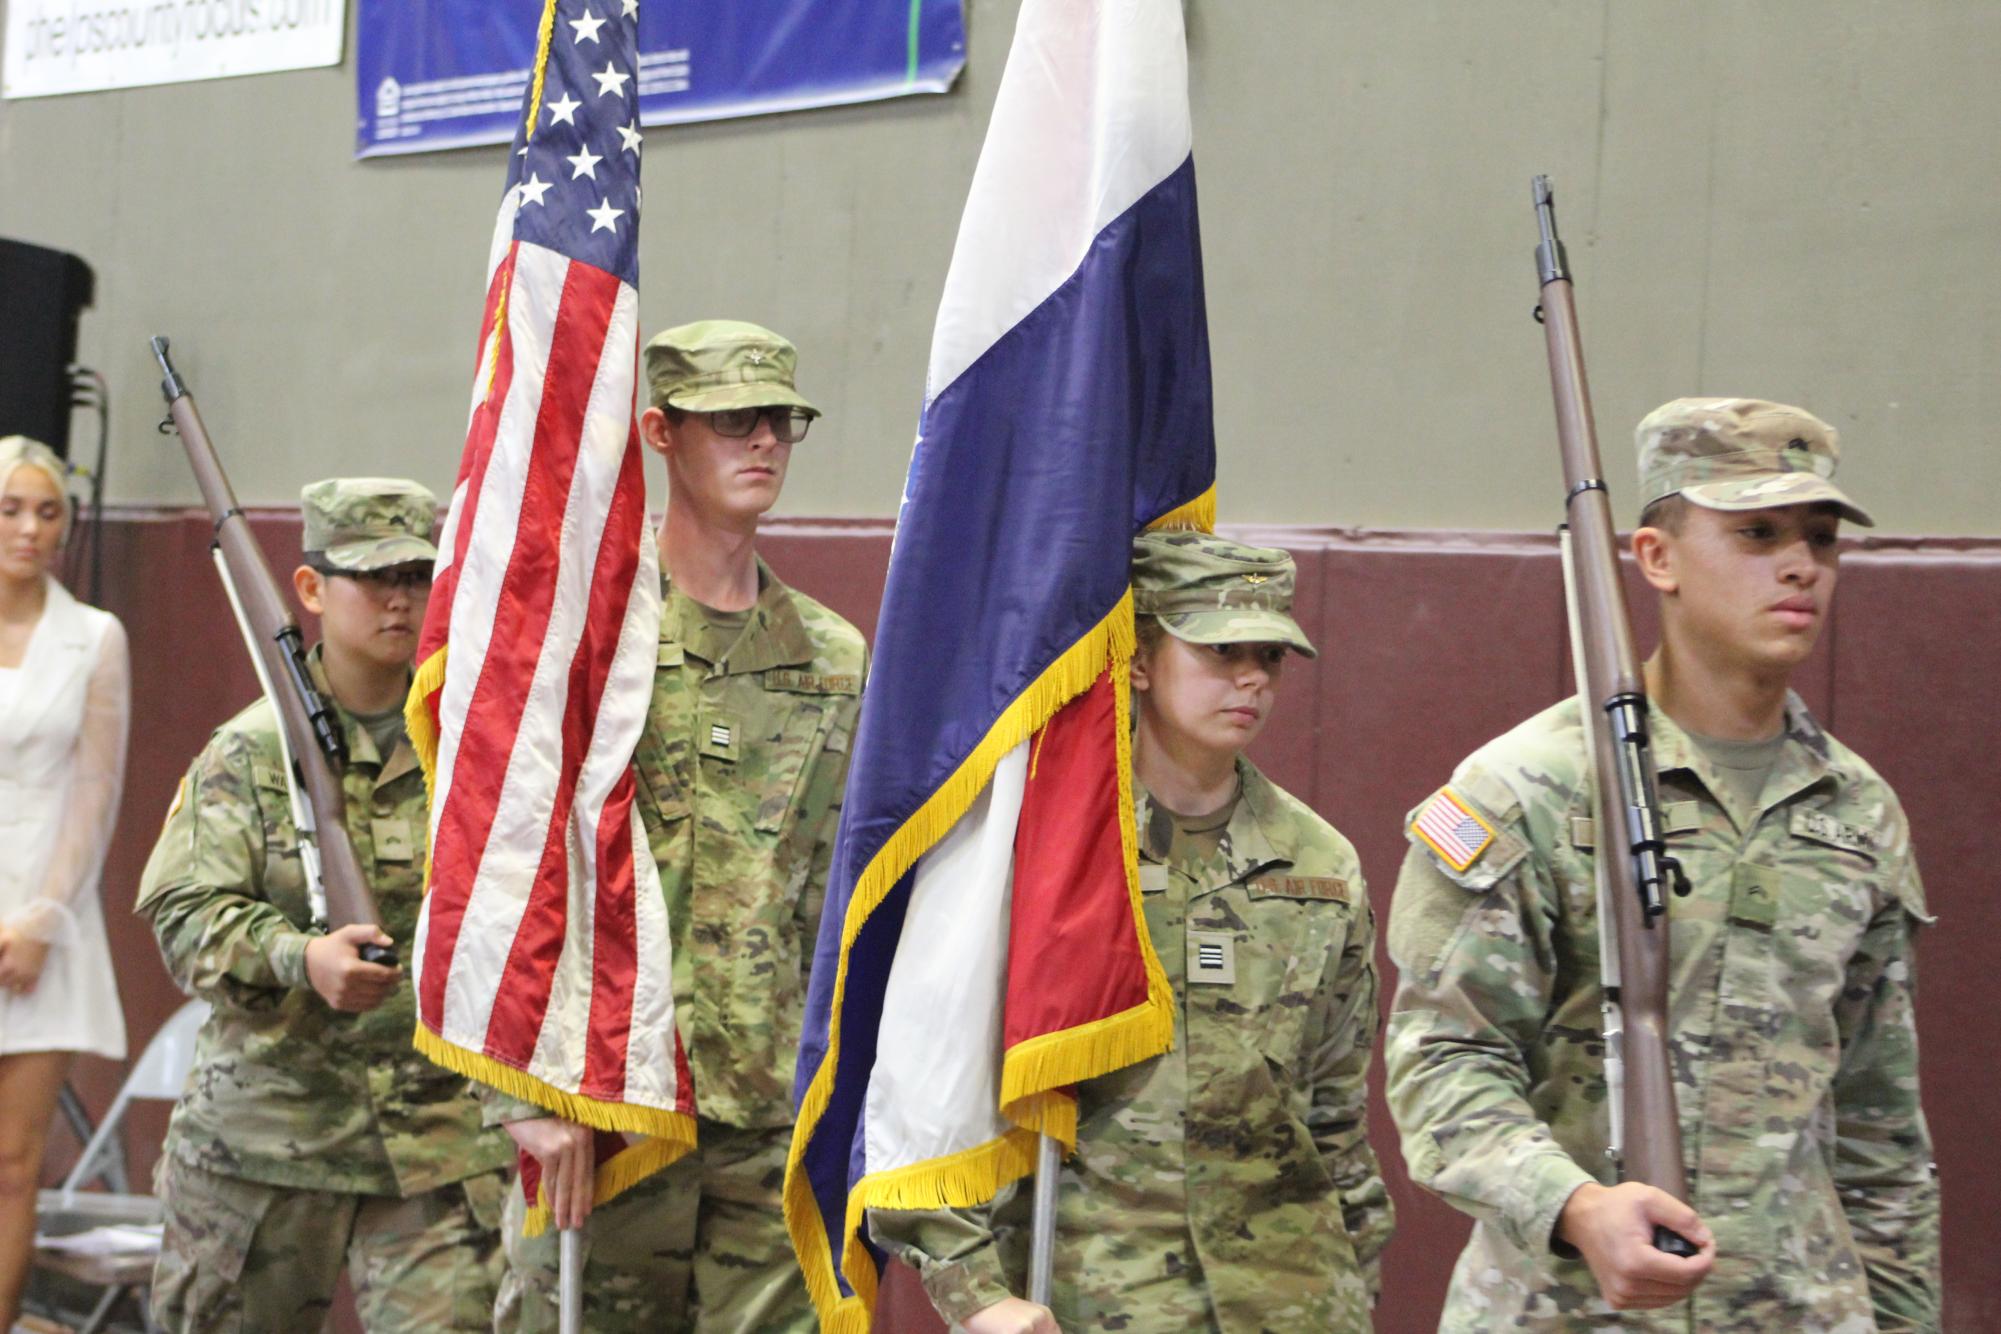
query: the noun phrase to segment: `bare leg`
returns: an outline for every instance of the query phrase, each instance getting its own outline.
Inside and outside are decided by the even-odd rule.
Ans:
[[[74,1053],[64,1052],[36,1052],[0,1055],[0,1330],[10,1329],[17,1317],[28,1271],[35,1225],[36,1199],[46,1134]]]

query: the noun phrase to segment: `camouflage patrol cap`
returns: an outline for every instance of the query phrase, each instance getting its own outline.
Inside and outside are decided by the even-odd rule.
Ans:
[[[1836,504],[1845,517],[1863,526],[1873,526],[1873,519],[1831,481],[1840,457],[1836,430],[1804,409],[1748,398],[1680,398],[1653,410],[1636,429],[1642,508],[1676,492],[1704,508],[1730,512],[1820,502]]]
[[[304,525],[303,552],[338,570],[361,572],[435,561],[438,551],[428,539],[438,506],[430,490],[412,481],[389,478],[332,478],[311,483],[301,490]]]
[[[1311,658],[1318,654],[1290,613],[1295,581],[1295,562],[1286,551],[1245,545],[1207,533],[1188,531],[1143,533],[1134,543],[1133,578],[1136,612],[1156,616],[1166,631],[1191,644],[1263,642],[1284,644]]]
[[[652,406],[707,412],[746,407],[792,406],[818,416],[821,412],[794,388],[797,353],[793,344],[776,333],[752,323],[730,320],[704,320],[673,327],[653,337],[643,350]]]

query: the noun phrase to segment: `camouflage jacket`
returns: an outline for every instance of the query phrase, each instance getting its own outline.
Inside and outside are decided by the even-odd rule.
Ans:
[[[348,832],[373,889],[383,928],[395,941],[406,977],[379,1008],[358,1015],[334,1011],[306,980],[304,952],[313,932],[273,711],[262,699],[216,730],[183,780],[143,876],[136,908],[153,926],[167,969],[181,987],[215,1007],[199,1034],[193,1072],[170,1122],[166,1149],[179,1160],[217,1174],[296,1188],[406,1197],[500,1167],[513,1159],[507,1137],[483,1130],[466,1082],[420,1056],[410,1044],[416,1018],[407,967],[421,896],[427,832],[425,784],[414,752],[405,739],[385,761],[364,726],[340,709],[350,759],[344,774]],[[311,667],[322,690],[327,689],[315,649]]]
[[[1656,712],[1653,738],[1667,839],[1694,886],[1690,897],[1672,899],[1671,1052],[1691,1201],[1717,1237],[1716,1267],[1688,1303],[1649,1316],[1611,1313],[1583,1261],[1552,1250],[1552,1229],[1569,1194],[1593,1178],[1609,1184],[1591,806],[1577,701],[1556,705],[1473,754],[1444,789],[1493,832],[1461,870],[1414,837],[1395,894],[1387,941],[1401,976],[1387,1036],[1388,1096],[1413,1178],[1477,1219],[1453,1279],[1442,1329],[1573,1328],[1596,1323],[1660,1330],[1863,1329],[1937,1329],[1939,1290],[1938,1198],[1918,1089],[1912,942],[1915,922],[1928,921],[1903,813],[1887,784],[1789,697],[1785,742],[1748,827],[1740,827],[1718,796],[1729,790],[1674,720]]]
[[[1142,890],[1148,930],[1176,995],[1179,1018],[1173,1051],[1078,1086],[1079,1146],[1061,1176],[1052,1305],[1065,1330],[1366,1330],[1393,1216],[1365,1128],[1365,1074],[1377,1022],[1373,921],[1357,859],[1349,842],[1309,809],[1241,761],[1242,793],[1214,856],[1193,862],[1171,857],[1175,822],[1141,791],[1138,801]],[[939,1312],[955,1321],[1025,1288],[1031,1193],[1010,1186],[986,1209],[870,1213],[871,1236],[918,1268]]]
[[[653,700],[634,764],[641,781],[643,818],[668,906],[674,954],[674,1000],[701,1117],[744,1128],[779,1128],[792,1123],[791,1090],[807,980],[830,865],[866,663],[866,645],[855,627],[815,600],[786,586],[759,560],[761,595],[735,643],[723,642],[695,602],[670,585],[665,600]]]

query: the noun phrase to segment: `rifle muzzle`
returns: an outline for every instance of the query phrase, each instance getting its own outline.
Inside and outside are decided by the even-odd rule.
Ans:
[[[185,385],[180,380],[172,365],[169,354],[169,339],[163,335],[150,338],[150,347],[163,373],[161,388],[164,397],[169,404],[186,393]]]

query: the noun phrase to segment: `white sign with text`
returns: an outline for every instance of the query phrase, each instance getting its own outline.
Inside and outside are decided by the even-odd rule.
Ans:
[[[0,97],[19,98],[190,81],[337,64],[341,58],[348,0],[5,0],[4,65],[0,65]]]

